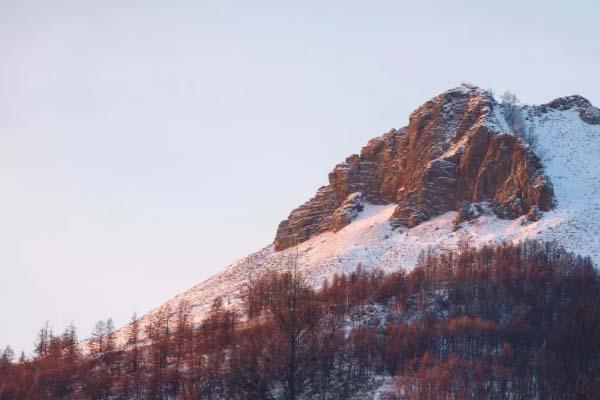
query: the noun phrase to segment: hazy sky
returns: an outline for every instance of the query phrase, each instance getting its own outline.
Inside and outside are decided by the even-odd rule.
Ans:
[[[73,320],[82,338],[88,335],[95,321],[112,316],[118,326],[126,322],[135,310],[139,315],[217,272],[231,262],[271,242],[278,222],[325,183],[330,169],[375,136],[406,124],[409,111],[436,94],[465,80],[499,91],[509,88],[527,102],[544,103],[558,96],[578,93],[600,105],[600,8],[595,1],[584,2],[442,1],[294,1],[71,1],[0,1],[0,346],[12,343],[17,350],[30,349],[37,330],[48,319],[57,331]]]

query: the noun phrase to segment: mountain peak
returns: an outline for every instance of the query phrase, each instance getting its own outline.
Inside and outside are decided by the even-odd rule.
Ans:
[[[444,212],[461,210],[471,203],[485,203],[501,218],[513,219],[530,212],[537,217],[539,210],[549,211],[554,205],[553,189],[549,179],[544,175],[541,163],[533,151],[518,137],[512,134],[512,121],[508,121],[503,109],[495,100],[492,93],[470,84],[464,84],[456,88],[448,90],[426,102],[411,113],[408,126],[385,134],[368,142],[359,155],[352,156],[336,166],[329,175],[329,184],[319,189],[316,196],[291,212],[290,216],[279,225],[274,243],[277,251],[293,246],[325,231],[341,229],[340,224],[334,224],[333,217],[346,202],[348,197],[360,192],[362,201],[374,204],[396,204],[390,221],[394,226],[412,228]],[[354,201],[355,207],[363,206]]]

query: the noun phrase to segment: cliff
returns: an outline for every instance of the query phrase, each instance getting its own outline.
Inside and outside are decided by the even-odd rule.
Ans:
[[[464,85],[439,95],[424,104],[412,113],[407,127],[391,130],[380,137],[371,139],[358,155],[351,155],[344,162],[337,165],[329,175],[329,185],[319,188],[316,196],[291,212],[288,218],[280,223],[274,242],[276,251],[293,246],[325,231],[336,231],[351,222],[352,218],[364,203],[397,205],[390,220],[394,226],[414,227],[448,211],[462,211],[476,203],[486,203],[499,218],[513,219],[529,213],[532,220],[540,217],[539,211],[550,211],[555,205],[553,186],[543,170],[542,163],[529,145],[518,135],[505,116],[503,107],[494,98],[491,93],[472,86]],[[573,96],[562,102],[558,99],[536,109],[539,113],[548,108],[580,107],[582,117],[592,120],[594,108],[583,98]]]

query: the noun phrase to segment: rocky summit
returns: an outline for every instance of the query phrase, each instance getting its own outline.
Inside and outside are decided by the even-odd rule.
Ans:
[[[382,136],[370,140],[360,153],[349,156],[344,162],[337,165],[329,175],[329,185],[319,188],[316,196],[291,212],[288,218],[280,223],[274,242],[276,251],[289,248],[325,231],[337,231],[349,223],[365,201],[374,204],[397,204],[389,221],[396,226],[414,227],[448,211],[459,211],[459,217],[474,204],[485,203],[499,218],[512,219],[529,214],[531,219],[539,218],[540,211],[550,211],[555,205],[553,185],[544,171],[539,158],[520,133],[524,130],[506,114],[506,108],[493,98],[492,93],[470,85],[463,85],[437,96],[416,109],[410,116],[408,127],[390,130]],[[582,97],[572,96],[555,100],[543,106],[531,108],[531,112],[543,113],[550,109],[578,108],[582,119],[595,124],[598,119],[597,109]]]

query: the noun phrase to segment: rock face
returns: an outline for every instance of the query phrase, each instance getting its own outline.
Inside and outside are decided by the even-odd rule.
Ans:
[[[561,110],[576,109],[582,120],[589,124],[597,125],[600,124],[600,109],[595,107],[586,99],[577,95],[569,96],[558,98],[546,104],[537,107],[537,109],[543,113],[547,113],[548,109]]]
[[[332,229],[334,232],[341,229],[353,221],[356,216],[363,210],[364,206],[365,197],[362,192],[356,192],[349,195],[340,206],[335,211],[332,218]]]
[[[291,212],[288,218],[280,223],[274,242],[276,250],[288,248],[327,230],[339,230],[353,219],[364,201],[374,204],[398,204],[390,220],[396,226],[413,227],[445,212],[465,210],[465,206],[472,203],[487,203],[500,218],[514,219],[535,209],[531,216],[552,209],[555,202],[552,184],[544,174],[540,160],[522,140],[511,132],[499,105],[490,93],[475,87],[465,85],[442,94],[425,103],[412,113],[407,127],[387,132],[383,136],[370,140],[359,155],[352,155],[336,166],[329,175],[329,185],[320,188],[315,197]],[[564,103],[550,103],[539,107],[578,107],[581,116],[593,120],[596,110],[585,99],[574,96]]]
[[[458,230],[463,222],[473,221],[481,216],[488,211],[489,206],[484,203],[467,203],[459,210],[457,215],[453,223],[453,231]]]

